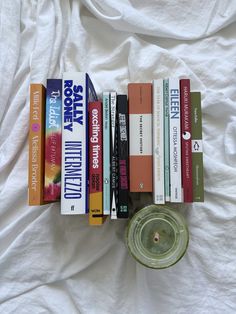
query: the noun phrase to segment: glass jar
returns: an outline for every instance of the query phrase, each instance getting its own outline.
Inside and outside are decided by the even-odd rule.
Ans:
[[[137,212],[131,219],[127,227],[126,234],[126,241],[129,251],[136,260],[145,266],[156,269],[160,269],[170,267],[179,261],[186,252],[189,240],[189,235],[187,225],[183,216],[177,211],[166,205],[148,205]]]

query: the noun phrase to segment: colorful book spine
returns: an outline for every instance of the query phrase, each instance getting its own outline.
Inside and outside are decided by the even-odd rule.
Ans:
[[[65,72],[63,75],[63,91],[62,128],[62,156],[61,179],[61,213],[67,215],[84,214],[88,212],[88,150],[89,146],[88,139],[88,102],[98,100],[92,83],[87,73],[81,72]]]
[[[116,92],[110,92],[110,106],[111,126],[111,219],[117,219],[117,205],[116,207],[117,199],[117,195],[116,191],[117,187],[117,148],[116,144],[117,138],[117,125],[116,127],[117,121],[117,97]]]
[[[103,95],[103,214],[106,215],[110,215],[111,204],[110,201],[111,200],[110,195],[111,190],[110,192],[111,187],[110,182],[110,93],[108,92],[104,92]]]
[[[180,120],[181,116],[180,109],[180,96],[179,79],[175,78],[169,78],[169,108],[170,130],[170,173],[171,195],[171,202],[182,202],[182,185],[181,164],[181,125]]]
[[[191,115],[192,137],[192,166],[193,188],[193,202],[204,202],[204,182],[203,161],[203,157],[202,134],[202,124],[201,101],[201,92],[190,92],[191,102]]]
[[[182,176],[183,198],[183,202],[193,202],[193,195],[192,172],[192,158],[191,135],[191,115],[190,92],[190,79],[180,79],[180,95],[181,117],[181,145],[182,167]]]
[[[60,199],[61,191],[61,123],[62,93],[62,79],[47,79],[46,98],[46,102],[45,135],[45,167],[44,190],[44,201],[55,201]]]
[[[129,179],[128,181],[129,173],[128,166],[129,158],[128,135],[128,110],[127,95],[118,95],[117,98],[118,123],[118,205],[117,218],[129,218],[129,205],[128,207],[129,199]]]
[[[169,130],[170,132],[169,125],[169,79],[164,79],[163,82],[163,96],[164,116],[164,173],[165,193],[165,201],[168,202],[170,201],[170,151]]]
[[[153,108],[152,112],[153,122],[153,202],[156,204],[165,204],[165,196],[164,173],[164,121],[163,90],[163,79],[153,80]]]
[[[129,150],[130,148],[129,157],[129,168],[130,188],[130,192],[152,192],[153,188],[152,176],[153,172],[152,159],[152,83],[130,83],[128,86],[129,108]]]
[[[45,139],[45,87],[41,84],[30,84],[30,115],[29,138],[29,161],[28,168],[29,166],[28,189],[28,199],[29,205],[40,205],[44,204],[43,192],[44,188],[44,171],[45,163],[44,159]]]
[[[102,174],[103,176],[102,153],[102,104],[100,101],[90,102],[89,105],[89,157],[90,155],[89,162],[89,225],[101,225],[103,222],[103,198],[102,193],[103,185]]]

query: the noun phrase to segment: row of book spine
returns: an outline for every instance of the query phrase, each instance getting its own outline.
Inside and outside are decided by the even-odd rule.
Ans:
[[[153,192],[153,202],[156,204],[164,204],[168,202],[178,203],[183,202],[204,202],[203,162],[202,141],[201,93],[197,92],[190,92],[190,79],[169,78],[154,80],[152,84],[147,83],[145,84],[132,83],[128,85],[130,124],[130,192]]]
[[[101,224],[104,219],[104,215],[110,215],[111,219],[124,218],[128,218],[129,214],[128,205],[129,190],[128,179],[128,106],[126,95],[117,95],[116,92],[103,92],[103,101],[89,102],[89,152],[90,170],[89,185],[90,189],[89,194],[89,218],[90,224]]]
[[[91,224],[102,224],[106,215],[111,215],[111,219],[122,218],[127,218],[129,214],[128,203],[129,192],[153,192],[153,203],[160,204],[167,202],[191,202],[204,201],[202,141],[201,96],[199,92],[190,92],[190,79],[174,79],[176,78],[154,80],[153,83],[128,83],[128,95],[118,95],[114,92],[104,92],[102,100],[98,100],[95,90],[88,74],[81,72],[63,73],[63,79],[53,79],[47,80],[47,89],[41,84],[31,84],[30,97],[29,168],[29,205],[38,205],[57,200],[61,200],[61,214],[82,214],[89,213],[89,220]]]
[[[122,218],[128,218],[128,195],[129,191],[128,180],[128,110],[127,95],[118,95],[114,92],[104,92],[102,101],[99,101],[88,74],[81,72],[69,73],[63,73],[63,79],[48,79],[46,90],[42,84],[31,84],[30,91],[30,121],[29,144],[29,205],[38,205],[57,200],[61,200],[61,214],[72,215],[89,213],[89,223],[95,225],[102,224],[106,215],[111,215],[111,219]]]

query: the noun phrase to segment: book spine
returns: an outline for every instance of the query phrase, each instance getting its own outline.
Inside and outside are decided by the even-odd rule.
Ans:
[[[92,98],[96,98],[92,83],[86,73],[82,72],[65,72],[63,75],[63,95],[62,100],[63,104],[62,115],[62,144],[61,193],[61,213],[70,215],[80,214],[84,214],[88,212],[88,101],[92,101]]]
[[[46,98],[46,107],[45,130],[45,167],[44,190],[44,201],[55,201],[60,199],[61,191],[61,123],[62,93],[62,79],[47,79]]]
[[[183,202],[193,202],[193,196],[192,173],[192,158],[191,135],[191,116],[190,93],[190,79],[180,79],[180,95],[181,117],[181,145],[182,167],[182,175],[183,197]]]
[[[89,157],[90,155],[89,162],[89,225],[101,225],[103,222],[103,198],[102,193],[103,185],[102,174],[103,176],[102,155],[102,103],[99,101],[95,102],[90,102],[89,105]]]
[[[129,159],[130,192],[152,192],[153,188],[152,183],[153,166],[152,165],[152,84],[148,83],[130,83],[128,86],[129,108],[129,142],[130,146]]]
[[[127,95],[117,95],[118,119],[118,179],[118,209],[117,218],[129,218],[129,210],[128,206],[129,198],[129,182],[128,178],[129,174],[128,169],[129,156],[128,139],[128,112]]]
[[[116,207],[117,199],[116,191],[117,187],[117,149],[116,145],[117,137],[117,97],[116,92],[110,92],[110,103],[111,123],[111,150],[110,148],[111,154],[111,219],[117,219],[117,205]]]
[[[203,161],[203,157],[202,134],[202,124],[201,101],[201,92],[190,92],[191,102],[191,111],[192,133],[192,166],[193,188],[193,202],[204,202],[204,182]]]
[[[29,168],[28,187],[29,205],[40,205],[44,204],[43,196],[44,182],[44,175],[45,163],[44,159],[45,139],[45,87],[41,84],[30,84],[30,115],[29,138]]]
[[[170,200],[170,152],[169,131],[169,79],[164,79],[163,82],[163,96],[164,116],[164,173],[165,193],[165,201],[169,202]]]
[[[165,204],[165,196],[164,175],[164,115],[163,108],[164,110],[163,101],[163,79],[153,80],[153,140],[153,200],[155,204]]]
[[[103,214],[106,215],[110,215],[110,206],[111,208],[110,199],[110,93],[108,92],[104,92],[103,95]]]
[[[171,195],[171,202],[182,202],[182,192],[181,159],[181,128],[180,119],[181,115],[180,110],[180,96],[179,79],[175,78],[169,78],[169,106],[170,128],[170,173]]]
[[[88,112],[88,106],[90,102],[98,101],[97,95],[92,82],[88,74],[87,73],[83,73],[85,74],[85,78],[86,84],[85,82],[86,88],[86,121],[85,128],[86,148],[86,156],[87,160],[86,165],[86,192],[87,190],[86,199],[86,204],[85,208],[87,215],[89,212],[89,203],[88,205],[89,199],[89,124],[88,119],[89,121]]]

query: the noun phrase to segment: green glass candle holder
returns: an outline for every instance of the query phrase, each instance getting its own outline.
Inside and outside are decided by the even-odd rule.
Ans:
[[[127,227],[126,234],[126,242],[129,250],[133,257],[140,263],[150,268],[159,269],[170,267],[179,261],[183,256],[187,250],[189,239],[189,232],[184,218],[180,213],[166,205],[149,205],[138,211],[131,219]]]

